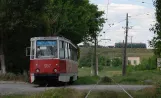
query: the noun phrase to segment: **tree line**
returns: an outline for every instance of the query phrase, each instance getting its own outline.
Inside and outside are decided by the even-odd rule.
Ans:
[[[161,57],[161,15],[160,17],[161,13],[161,4],[160,0],[152,0],[154,1],[153,4],[155,6],[156,12],[155,10],[155,15],[156,23],[152,26],[154,27],[150,28],[150,31],[153,31],[154,35],[155,35],[151,41],[149,41],[150,45],[150,46],[154,48],[154,52],[157,57]]]
[[[96,36],[97,36],[102,27],[105,20],[102,16],[105,13],[101,11],[98,11],[98,7],[96,5],[92,4],[89,3],[89,0],[0,0],[0,50],[1,62],[1,66],[5,65],[7,71],[17,73],[21,73],[25,70],[29,70],[29,58],[25,56],[25,51],[26,47],[30,46],[30,38],[32,37],[51,36],[56,35],[60,35],[65,37],[69,39],[75,44],[77,44],[85,40],[91,40]]]

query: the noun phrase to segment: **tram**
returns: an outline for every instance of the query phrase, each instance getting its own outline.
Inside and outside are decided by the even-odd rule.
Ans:
[[[38,84],[45,81],[52,82],[75,82],[73,81],[77,80],[78,74],[78,64],[77,60],[78,50],[77,46],[75,45],[69,40],[63,37],[56,36],[54,37],[34,37],[30,39],[31,43],[31,46],[26,49],[26,55],[28,56],[30,56],[30,72],[29,70],[30,76],[30,83]],[[28,54],[29,52],[29,55],[27,55]]]

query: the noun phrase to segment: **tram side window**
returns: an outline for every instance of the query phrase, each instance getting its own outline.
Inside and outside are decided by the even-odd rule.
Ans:
[[[34,41],[32,41],[31,52],[31,59],[34,59],[34,54],[35,46]]]
[[[65,45],[64,41],[60,41],[59,44],[59,51],[60,53],[59,52],[60,59],[65,59]]]
[[[77,49],[74,48],[73,52],[74,50],[74,60],[77,61]]]
[[[75,46],[74,48],[71,44],[70,47],[70,52],[71,58],[69,59],[76,61],[77,61],[77,52],[75,48]]]
[[[65,59],[69,59],[68,47],[68,43],[65,43]]]
[[[72,60],[71,59],[71,46],[72,45],[68,44],[68,59]]]

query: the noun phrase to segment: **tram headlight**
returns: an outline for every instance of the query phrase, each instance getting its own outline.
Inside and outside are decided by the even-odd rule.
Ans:
[[[39,73],[41,71],[38,69],[36,69],[36,72]]]
[[[54,69],[55,74],[57,71],[57,69]]]

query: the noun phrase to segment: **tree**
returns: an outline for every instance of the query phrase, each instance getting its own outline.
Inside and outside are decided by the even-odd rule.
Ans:
[[[52,34],[62,35],[63,36],[69,39],[76,44],[77,44],[85,40],[90,40],[93,38],[94,34],[98,33],[98,30],[99,32],[101,26],[103,26],[104,20],[104,18],[100,17],[104,14],[102,11],[98,11],[98,9],[96,5],[90,4],[88,0],[77,0],[79,1],[73,0],[53,0],[52,4],[51,5],[51,9],[50,20],[54,20],[51,25],[52,27]],[[56,19],[52,16],[57,16]]]
[[[7,70],[8,71],[16,72],[20,72],[25,69],[26,71],[29,67],[29,58],[25,56],[25,48],[29,46],[30,44],[30,39],[31,37],[40,36],[52,36],[53,34],[60,35],[61,35],[69,39],[76,44],[77,44],[85,40],[88,40],[92,39],[93,35],[96,35],[100,29],[104,22],[104,20],[101,16],[103,15],[103,12],[99,11],[96,5],[90,4],[88,0],[0,0],[0,35],[1,45],[3,45],[3,48],[1,46],[1,52],[2,50],[3,49],[3,55],[6,59],[0,60],[6,62]]]
[[[157,22],[156,23],[150,30],[154,32],[155,36],[156,37],[152,37],[154,38],[149,42],[151,47],[154,47],[154,51],[155,55],[157,55],[159,58],[161,55],[161,16],[160,18],[161,12],[161,4],[160,0],[156,0],[154,3],[155,8],[156,6],[156,11],[155,16],[156,14],[156,20]]]
[[[7,68],[8,71],[17,72],[17,73],[25,69],[28,69],[29,61],[29,59],[25,57],[25,51],[24,51],[27,46],[29,46],[30,42],[29,42],[31,37],[34,36],[44,36],[47,30],[45,24],[43,16],[44,12],[44,6],[46,6],[46,3],[44,3],[48,0],[1,0],[2,3],[3,1],[3,6],[1,6],[1,10],[0,12],[4,14],[1,14],[0,21],[1,25],[0,26],[0,32],[4,34],[0,37],[4,39],[0,39],[3,40],[3,52],[5,55],[5,60]],[[37,3],[37,7],[36,5]]]

